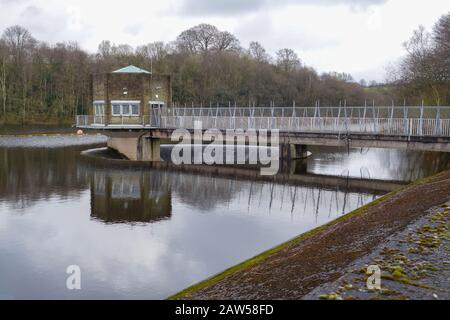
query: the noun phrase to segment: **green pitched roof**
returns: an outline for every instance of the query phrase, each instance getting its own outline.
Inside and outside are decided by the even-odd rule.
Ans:
[[[132,65],[129,65],[129,66],[113,71],[113,73],[145,73],[149,74],[151,73],[145,70]]]

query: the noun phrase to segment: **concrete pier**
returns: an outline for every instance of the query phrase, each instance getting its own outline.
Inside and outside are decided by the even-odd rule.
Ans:
[[[160,130],[154,129],[148,130],[121,131],[117,130],[106,131],[102,132],[108,136],[107,146],[115,150],[130,160],[139,161],[147,161],[156,162],[161,161],[160,156],[160,143],[161,139],[170,139],[170,132],[164,132],[162,135]],[[299,159],[304,159],[308,157],[307,146],[303,144],[295,144],[288,141],[280,143],[279,159],[283,161],[287,161]]]
[[[149,132],[139,133],[134,133],[126,132],[124,133],[109,135],[107,142],[107,146],[115,150],[130,160],[139,161],[144,161],[157,162],[161,161],[160,154],[160,139],[149,136]]]
[[[161,161],[160,152],[160,139],[156,138],[148,137],[144,136],[139,139],[138,144],[137,160],[144,161],[158,162]]]

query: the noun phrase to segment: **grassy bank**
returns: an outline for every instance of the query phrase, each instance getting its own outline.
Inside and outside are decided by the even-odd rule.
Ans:
[[[382,205],[389,200],[400,194],[400,193],[431,181],[432,180],[439,180],[439,178],[449,175],[450,171],[445,171],[432,176],[417,180],[411,184],[389,193],[368,204],[361,207],[351,212],[328,223],[298,236],[293,239],[279,245],[262,253],[239,264],[229,268],[222,272],[196,284],[168,298],[169,299],[177,299],[188,298],[200,290],[214,285],[228,277],[236,274],[258,264],[264,264],[266,260],[286,249],[296,246],[318,234],[325,232],[343,222],[348,221],[352,218],[360,216],[371,210],[373,210],[375,206]]]
[[[11,126],[34,125],[70,125],[74,123],[74,118],[63,118],[51,116],[38,116],[28,117],[24,118],[20,116],[16,116],[8,115],[8,116],[0,118],[0,125],[5,126]]]

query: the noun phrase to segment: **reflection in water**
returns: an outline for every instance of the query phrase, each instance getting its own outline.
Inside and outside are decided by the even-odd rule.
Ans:
[[[65,199],[79,197],[81,192],[87,188],[88,184],[88,172],[84,171],[78,164],[80,160],[79,152],[87,147],[70,147],[53,149],[35,148],[0,148],[0,202],[6,202],[16,208],[24,208],[31,205],[35,202],[56,197],[60,199]]]
[[[347,187],[323,188],[318,188],[313,185],[289,185],[276,182],[236,180],[209,175],[204,175],[166,171],[151,169],[142,170],[109,168],[108,170],[98,170],[93,172],[91,176],[91,215],[106,222],[126,223],[131,222],[152,222],[171,217],[172,193],[176,199],[184,204],[206,212],[224,205],[238,204],[248,212],[257,213],[262,206],[269,214],[277,214],[281,210],[292,213],[300,213],[305,211],[329,215],[339,213],[345,213],[349,206],[353,208],[360,206],[376,198],[376,194],[350,191]]]
[[[150,168],[103,167],[79,158],[80,147],[50,149],[40,148],[0,148],[0,298],[162,298],[293,237],[334,219],[376,198],[381,193],[355,187],[348,188],[340,184],[333,185],[327,177],[327,184],[321,186],[311,173],[306,179],[296,179],[298,183],[237,178],[211,173],[198,174]],[[345,151],[315,148],[312,158],[308,159],[308,172],[333,175],[351,176],[364,178],[407,179],[432,173],[449,164],[448,156],[430,153],[426,154],[373,150],[363,154],[358,150]],[[82,268],[82,291],[66,291],[66,267],[74,263]]]
[[[325,174],[346,176],[358,178],[375,179],[381,179],[407,181],[413,181],[420,178],[425,177],[446,169],[450,167],[450,155],[446,153],[411,151],[395,149],[352,149],[329,147],[310,147],[312,155],[308,160],[308,172],[320,174]]]
[[[112,172],[96,171],[91,175],[91,216],[108,223],[139,222],[152,222],[169,218],[171,214],[171,194],[166,182],[161,179],[162,175],[154,175],[133,171],[118,171],[112,170]]]

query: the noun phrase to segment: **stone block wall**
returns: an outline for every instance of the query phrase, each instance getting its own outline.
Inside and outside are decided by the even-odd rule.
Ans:
[[[111,117],[111,101],[116,100],[137,100],[141,101],[140,106],[140,115],[150,116],[150,101],[163,101],[166,107],[170,107],[172,99],[171,79],[170,75],[155,75],[143,73],[110,73],[106,74],[98,74],[92,76],[92,87],[91,92],[92,98],[92,102],[96,100],[105,100],[105,113],[108,123],[118,123],[118,117]],[[94,114],[94,109],[92,105],[89,114]],[[136,122],[135,118],[130,117],[130,121]]]

